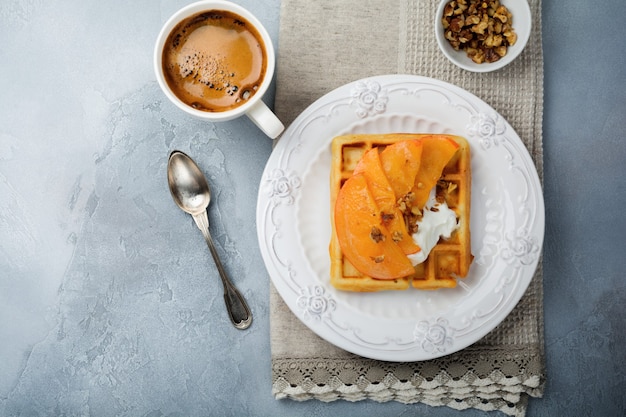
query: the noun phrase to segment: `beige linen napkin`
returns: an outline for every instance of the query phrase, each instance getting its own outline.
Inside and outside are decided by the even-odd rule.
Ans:
[[[530,0],[534,29],[526,49],[515,62],[501,70],[485,74],[470,73],[454,66],[438,50],[433,31],[434,15],[438,0],[402,0],[398,1],[370,0],[282,0],[277,69],[276,113],[287,125],[311,103],[334,88],[357,79],[381,74],[404,73],[432,77],[455,84],[477,95],[503,115],[519,134],[532,156],[541,179],[542,168],[543,59],[541,45],[541,0]],[[408,363],[392,363],[366,359],[341,350],[318,337],[295,317],[271,285],[270,304],[273,392],[277,399],[288,398],[298,400],[317,399],[322,401],[371,399],[382,402],[394,400],[406,403],[420,402],[435,406],[443,405],[457,409],[499,410],[510,415],[521,416],[525,414],[528,396],[541,397],[545,380],[543,340],[542,270],[541,263],[525,295],[509,316],[494,330],[477,343],[457,353],[434,360]]]

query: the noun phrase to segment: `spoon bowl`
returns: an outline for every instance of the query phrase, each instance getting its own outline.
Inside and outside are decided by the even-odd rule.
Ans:
[[[208,208],[211,198],[210,189],[207,181],[200,169],[192,159],[185,154],[179,151],[175,151],[170,156],[168,164],[168,184],[173,198],[175,202],[181,209],[189,214],[194,215],[200,213]]]
[[[174,202],[185,212],[192,216],[196,224],[201,231],[217,267],[224,289],[224,297],[230,320],[237,329],[245,329],[249,327],[252,321],[252,315],[244,298],[229,280],[221,262],[210,234],[207,209],[211,200],[211,195],[209,185],[204,175],[192,158],[180,151],[173,151],[170,155],[168,162],[167,174],[169,188]]]

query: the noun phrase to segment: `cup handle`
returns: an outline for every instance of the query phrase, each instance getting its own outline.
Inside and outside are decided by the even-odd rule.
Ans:
[[[258,126],[266,135],[273,139],[277,138],[284,130],[284,125],[262,100],[258,100],[248,111],[246,114],[254,124]]]

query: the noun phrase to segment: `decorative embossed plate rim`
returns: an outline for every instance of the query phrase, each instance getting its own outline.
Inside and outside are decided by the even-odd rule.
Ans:
[[[261,179],[257,207],[257,232],[261,251],[267,270],[278,292],[295,315],[314,332],[332,344],[351,352],[368,358],[391,361],[415,361],[431,359],[456,352],[479,340],[501,322],[520,300],[535,273],[543,243],[545,216],[540,182],[533,162],[517,133],[495,110],[475,96],[453,85],[425,77],[406,75],[389,75],[369,78],[347,84],[323,96],[305,110],[287,129],[271,154]],[[456,288],[433,291],[408,290],[366,294],[341,292],[331,286],[328,279],[329,263],[327,248],[330,236],[329,175],[330,163],[330,142],[334,136],[347,133],[381,133],[393,132],[446,133],[462,135],[470,142],[472,153],[472,249],[475,259],[468,275]]]

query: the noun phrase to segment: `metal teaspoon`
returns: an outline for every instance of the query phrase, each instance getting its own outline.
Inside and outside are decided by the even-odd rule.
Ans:
[[[224,298],[229,316],[234,326],[239,329],[245,329],[249,327],[252,321],[252,315],[244,298],[229,280],[219,258],[209,231],[209,224],[207,212],[211,197],[209,186],[205,177],[194,161],[187,155],[180,151],[173,151],[169,156],[167,172],[169,189],[175,202],[182,210],[191,215],[203,235],[217,267],[224,289]]]

